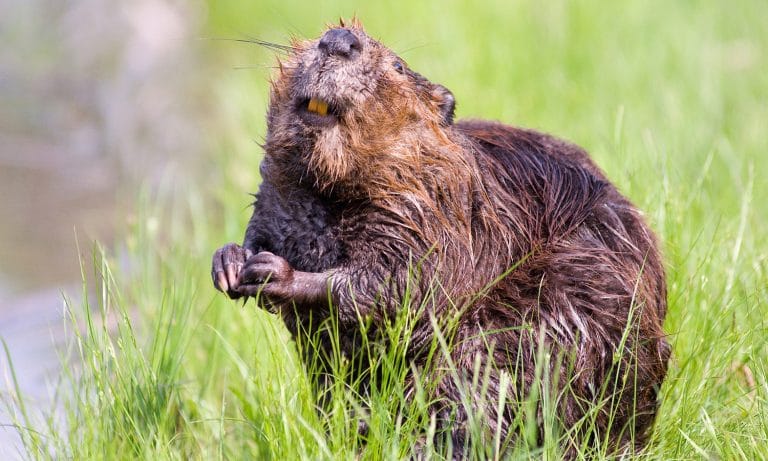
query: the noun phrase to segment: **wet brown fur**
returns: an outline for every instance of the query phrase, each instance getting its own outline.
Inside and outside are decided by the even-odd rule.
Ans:
[[[356,23],[343,25],[364,42],[360,62],[336,63],[317,57],[317,40],[295,41],[273,80],[262,185],[243,246],[255,252],[267,250],[286,259],[296,270],[327,274],[347,353],[359,346],[358,329],[361,317],[379,325],[402,309],[405,287],[410,285],[412,309],[429,296],[428,308],[413,332],[412,357],[417,366],[424,365],[420,352],[435,336],[428,316],[456,320],[456,339],[449,358],[461,377],[471,377],[477,362],[492,366],[488,400],[499,397],[501,374],[508,373],[517,378],[506,398],[522,400],[533,383],[537,350],[541,344],[553,353],[552,372],[560,375],[558,410],[564,428],[571,427],[595,405],[605,405],[594,422],[598,434],[609,437],[614,448],[645,445],[657,410],[657,393],[666,373],[669,351],[662,328],[666,307],[665,277],[657,245],[639,211],[615,189],[582,149],[547,135],[487,121],[452,122],[452,95],[410,70],[400,74],[392,64],[400,58],[373,40]],[[435,411],[451,429],[454,443],[460,449],[466,442],[467,412],[458,406],[461,383],[436,369],[449,363],[436,364]],[[297,121],[295,102],[302,91],[316,91],[343,108],[335,125],[317,127]],[[311,303],[280,311],[293,334],[329,315],[327,303]],[[495,404],[485,406],[489,431],[500,430],[505,437],[511,430],[513,404],[498,416]],[[408,270],[418,262],[421,280],[413,287]]]

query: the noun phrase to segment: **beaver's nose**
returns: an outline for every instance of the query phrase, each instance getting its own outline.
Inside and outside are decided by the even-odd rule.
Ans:
[[[347,59],[352,57],[355,52],[359,52],[361,48],[360,42],[356,36],[350,30],[341,28],[328,30],[321,38],[318,45],[319,49],[330,55],[336,55]]]

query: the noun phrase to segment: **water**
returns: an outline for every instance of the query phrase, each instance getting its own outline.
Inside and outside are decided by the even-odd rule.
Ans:
[[[0,336],[8,343],[19,382],[34,412],[50,411],[52,386],[58,375],[57,345],[64,343],[63,292],[78,294],[80,275],[77,242],[86,250],[94,239],[109,245],[131,204],[119,197],[133,197],[139,184],[151,184],[169,164],[194,165],[204,154],[199,136],[206,102],[200,81],[206,78],[199,45],[199,29],[204,19],[200,3],[157,0],[3,0],[0,26],[0,118]],[[17,458],[20,448],[16,434],[0,428],[0,459]],[[7,360],[3,353],[0,359],[0,391],[4,399],[13,393]],[[11,417],[0,406],[0,424],[9,424]]]

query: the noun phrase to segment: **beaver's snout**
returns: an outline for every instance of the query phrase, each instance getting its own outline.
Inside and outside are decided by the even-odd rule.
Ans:
[[[328,30],[321,38],[318,44],[319,49],[328,55],[333,55],[344,58],[349,59],[359,53],[361,49],[361,43],[357,37],[348,29],[340,28]]]

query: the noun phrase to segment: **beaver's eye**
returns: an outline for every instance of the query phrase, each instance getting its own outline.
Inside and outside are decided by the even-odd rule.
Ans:
[[[402,74],[404,71],[404,67],[401,61],[397,60],[393,62],[393,66],[397,72]]]

